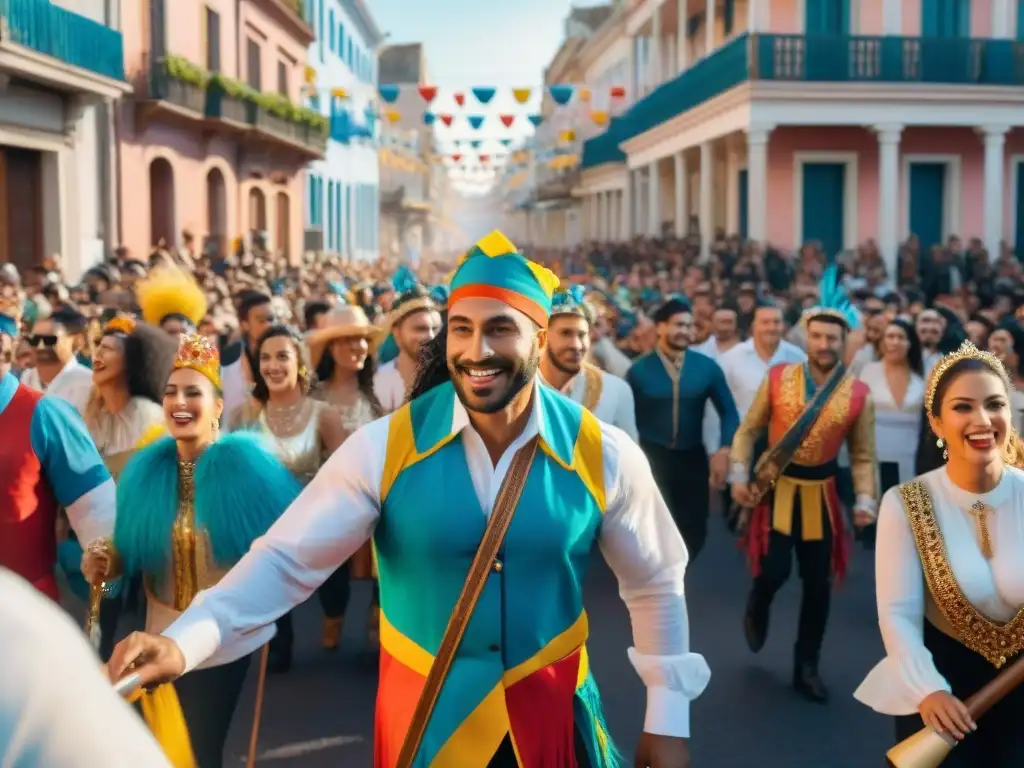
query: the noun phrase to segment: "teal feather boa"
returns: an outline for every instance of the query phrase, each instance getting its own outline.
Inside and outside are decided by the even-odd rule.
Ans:
[[[248,551],[253,541],[263,535],[299,494],[300,484],[261,438],[250,433],[239,432],[224,436],[206,448],[197,463],[195,474],[195,518],[197,527],[208,534],[215,564],[220,567],[230,567]],[[166,437],[134,453],[117,481],[117,516],[114,534],[114,545],[122,560],[125,573],[164,574],[170,562],[172,529],[178,513],[178,460],[175,440]]]

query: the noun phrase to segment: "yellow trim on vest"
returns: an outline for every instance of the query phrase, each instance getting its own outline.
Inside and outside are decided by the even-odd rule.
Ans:
[[[454,438],[456,433],[450,434],[441,440],[427,451],[421,454],[416,449],[415,436],[411,419],[411,404],[407,403],[390,416],[384,469],[380,487],[380,503],[383,504],[391,488],[403,470],[428,457],[439,450]]]
[[[566,464],[542,438],[540,445],[541,450],[565,470],[576,473],[596,502],[602,515],[606,512],[606,500],[603,452],[603,438],[599,420],[589,411],[583,409],[579,431],[574,446],[572,464]]]
[[[382,609],[379,620],[379,636],[381,647],[394,659],[418,674],[427,677],[435,657],[391,625]]]
[[[826,506],[823,497],[827,480],[812,480],[798,479],[783,475],[778,478],[774,491],[772,526],[775,530],[786,535],[791,535],[796,496],[799,493],[801,521],[801,541],[821,541],[824,535],[823,516],[826,512]]]
[[[535,673],[568,656],[584,644],[588,636],[588,616],[584,610],[572,625],[554,638],[533,656],[504,673],[502,680],[505,687],[509,687]]]
[[[484,766],[488,764],[511,728],[506,706],[504,688],[500,681],[459,726],[439,750],[430,764],[430,768],[467,768],[467,766]]]

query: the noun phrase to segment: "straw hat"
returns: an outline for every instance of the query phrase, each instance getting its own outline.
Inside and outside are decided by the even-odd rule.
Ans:
[[[344,305],[333,310],[326,316],[324,327],[308,332],[306,339],[310,355],[310,364],[315,368],[319,364],[324,352],[333,341],[344,338],[364,338],[371,341],[380,333],[380,329],[372,325],[361,307],[352,305]]]

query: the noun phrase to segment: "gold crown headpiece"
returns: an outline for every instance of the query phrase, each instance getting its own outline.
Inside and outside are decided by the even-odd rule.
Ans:
[[[978,349],[971,341],[964,341],[959,349],[942,357],[936,364],[929,378],[925,401],[926,412],[931,413],[937,388],[944,375],[955,365],[964,360],[976,360],[984,364],[1003,379],[1009,393],[1013,392],[1013,384],[1002,362],[993,353]]]
[[[182,335],[176,357],[173,366],[175,370],[185,368],[195,370],[208,378],[218,391],[222,390],[220,356],[216,345],[207,337],[199,334]]]

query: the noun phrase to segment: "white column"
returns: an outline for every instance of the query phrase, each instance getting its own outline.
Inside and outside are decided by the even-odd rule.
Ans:
[[[687,168],[685,155],[683,151],[679,151],[674,156],[674,172],[675,208],[674,215],[675,233],[677,237],[682,238],[686,236],[688,228],[688,219],[689,207],[687,198],[689,190]]]
[[[632,171],[633,214],[632,217],[632,234],[641,234],[646,232],[646,210],[644,206],[643,183],[643,173],[639,168]]]
[[[739,174],[740,160],[738,148],[730,143],[727,147],[725,164],[726,180],[726,215],[725,219],[726,225],[726,233],[730,235],[739,232]]]
[[[713,169],[714,165],[713,146],[709,140],[700,145],[700,187],[699,218],[701,241],[701,251],[700,256],[701,262],[706,262],[710,259],[711,246],[714,236],[713,211]]]
[[[599,217],[597,227],[597,239],[604,241],[608,241],[611,239],[610,234],[610,220],[611,201],[609,192],[601,192],[599,198],[601,202],[599,209]]]
[[[984,244],[993,260],[999,257],[1000,245],[1004,235],[1003,230],[1004,194],[1005,136],[1010,127],[1002,125],[983,126],[984,146],[984,193],[983,197],[984,225]]]
[[[903,125],[880,125],[875,127],[879,144],[879,185],[878,246],[889,274],[896,274],[899,245],[898,215],[899,209],[899,146]]]
[[[661,33],[661,25],[660,21],[661,13],[660,4],[656,4],[655,10],[652,20],[652,33],[650,55],[650,83],[652,90],[662,83],[662,56]]]
[[[632,237],[631,214],[633,202],[631,186],[632,182],[631,177],[631,172],[627,170],[627,175],[626,184],[621,193],[620,206],[619,210],[620,216],[619,240],[624,242],[628,240]]]
[[[677,0],[677,69],[679,73],[685,71],[687,67],[688,51],[689,44],[688,35],[688,0]]]
[[[648,168],[648,234],[652,237],[657,237],[660,235],[661,223],[660,200],[660,169],[658,161],[653,161]]]
[[[622,192],[617,190],[609,193],[610,196],[611,208],[609,216],[609,223],[610,241],[617,242],[622,239],[622,223],[621,202]]]
[[[748,0],[748,17],[747,30],[749,34],[756,34],[760,29],[760,16],[758,11],[759,3],[755,0]]]
[[[902,34],[902,12],[903,0],[883,0],[883,34],[897,36]]]
[[[627,37],[628,49],[626,66],[627,70],[626,79],[626,86],[628,90],[627,97],[629,104],[633,103],[638,97],[637,58],[637,42],[635,37]]]
[[[748,195],[748,238],[763,244],[766,240],[767,220],[767,198],[768,192],[767,175],[768,159],[767,152],[771,128],[751,128],[747,133]]]
[[[599,239],[600,235],[600,193],[594,193],[589,197],[590,203],[589,209],[590,211],[587,232],[589,238],[595,240]]]
[[[1002,39],[1010,38],[1010,5],[1009,0],[990,0],[991,28],[990,36],[993,38]]]
[[[715,0],[706,0],[705,27],[705,46],[704,57],[708,56],[715,50],[716,4]]]

